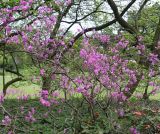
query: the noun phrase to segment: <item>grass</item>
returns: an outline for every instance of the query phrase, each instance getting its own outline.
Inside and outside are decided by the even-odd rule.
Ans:
[[[149,99],[151,100],[155,100],[160,101],[160,90],[154,95],[150,95]],[[142,93],[143,95],[144,91],[144,88],[142,89],[143,88],[138,88],[136,92],[134,93]],[[148,93],[150,93],[153,89],[150,85],[148,88]]]
[[[130,102],[130,104],[127,104],[123,107],[126,112],[124,117],[119,118],[119,117],[115,111],[116,105],[111,105],[105,112],[96,105],[94,111],[97,115],[94,123],[91,117],[90,118],[89,109],[87,103],[83,103],[82,107],[80,106],[83,99],[79,98],[71,98],[71,100],[68,100],[67,103],[59,103],[59,105],[54,105],[49,108],[44,107],[35,99],[31,99],[27,101],[19,101],[15,99],[7,99],[3,105],[12,116],[16,116],[20,118],[17,118],[12,122],[12,126],[5,127],[7,128],[1,127],[0,129],[0,133],[7,133],[7,131],[14,127],[15,134],[64,134],[65,130],[67,132],[65,134],[125,134],[129,134],[129,128],[133,126],[137,128],[143,134],[154,134],[160,132],[154,127],[159,123],[160,119],[160,113],[158,112],[154,113],[154,109],[160,107],[160,103],[156,101],[143,102],[143,101]],[[33,106],[37,112],[34,115],[37,121],[31,124],[25,121],[24,117]],[[134,111],[143,111],[144,115],[138,116],[133,114]],[[0,114],[0,120],[4,119],[4,114]],[[24,111],[22,114],[20,108],[22,106],[24,107]],[[145,124],[150,125],[150,128],[146,129]],[[71,105],[75,107],[78,111],[78,112],[73,109]],[[43,116],[47,113],[47,116]],[[1,108],[0,113],[2,113]]]
[[[32,84],[34,83],[21,82],[17,82],[17,83],[9,87],[8,91],[16,90],[18,94],[19,93],[22,94],[26,94],[31,95],[39,93],[40,89],[40,86],[38,85]],[[160,101],[160,92],[154,95],[151,95],[150,98],[152,100],[156,100]],[[5,78],[6,82],[10,80],[15,77],[14,75],[10,76],[12,75],[7,74]],[[0,77],[0,91],[2,91],[3,83],[3,79],[1,75]],[[16,93],[15,95],[10,95],[7,97],[11,98],[15,98],[17,97]],[[143,93],[144,91],[144,89],[139,89],[141,88],[137,89],[138,92]],[[152,89],[150,86],[148,91],[151,91]],[[74,95],[78,97],[81,95]]]
[[[39,86],[35,84],[30,83],[23,81],[24,82],[20,81],[22,82],[18,82],[10,86],[7,90],[7,91],[9,94],[5,97],[10,98],[15,98],[19,95],[31,95],[39,93],[40,89],[40,86]],[[7,82],[14,78],[16,77],[13,75],[12,76],[8,74],[5,76],[5,82]],[[3,78],[4,77],[0,76],[0,92],[2,92],[3,86]]]

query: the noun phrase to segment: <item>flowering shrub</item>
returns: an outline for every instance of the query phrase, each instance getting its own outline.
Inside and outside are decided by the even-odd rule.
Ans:
[[[60,115],[63,111],[68,110],[61,105],[67,105],[71,111],[68,115],[71,115],[71,119],[66,118],[64,122],[66,123],[62,128],[64,133],[70,132],[67,127],[68,119],[71,124],[72,132],[85,132],[85,125],[93,125],[101,119],[103,125],[114,126],[109,130],[113,131],[115,126],[117,128],[115,132],[122,128],[118,123],[118,118],[123,118],[127,115],[125,110],[123,108],[124,104],[128,103],[138,87],[143,87],[147,79],[147,85],[143,98],[147,98],[151,95],[156,93],[160,88],[159,81],[156,79],[159,72],[159,67],[160,61],[157,53],[150,50],[143,43],[143,37],[137,37],[138,39],[135,46],[124,37],[120,35],[114,37],[104,34],[97,33],[93,31],[91,36],[85,37],[83,38],[79,48],[77,64],[78,63],[79,68],[75,71],[79,71],[81,73],[73,72],[70,66],[64,64],[65,59],[68,55],[71,57],[70,51],[77,52],[77,50],[70,49],[75,40],[61,35],[60,31],[64,29],[59,29],[60,25],[59,21],[62,21],[61,11],[65,5],[69,9],[73,0],[67,0],[63,1],[55,0],[53,9],[46,1],[39,1],[38,5],[34,0],[24,1],[26,0],[20,0],[19,4],[10,8],[0,8],[0,31],[2,32],[1,43],[3,43],[7,46],[18,45],[20,50],[30,55],[39,71],[38,77],[34,76],[32,77],[34,82],[34,77],[38,78],[41,77],[42,85],[42,90],[38,98],[42,109],[47,110],[38,116],[37,117],[38,111],[35,107],[30,107],[26,110],[22,103],[20,109],[13,115],[7,111],[3,105],[4,100],[4,96],[0,96],[0,103],[4,116],[2,123],[8,133],[20,131],[16,127],[15,122],[20,122],[23,124],[24,120],[31,125],[37,122],[51,124],[51,126],[55,126],[53,118],[48,121],[44,119]],[[113,105],[111,111],[117,116],[116,121],[109,119],[109,108]],[[27,95],[23,95],[19,99],[23,103],[28,102],[31,98]],[[140,132],[130,124],[131,129],[126,130],[132,134],[139,134]],[[105,123],[99,113],[103,113],[108,121],[109,125]],[[75,104],[74,99],[76,96],[80,97],[82,102]],[[59,87],[53,91],[52,88],[56,85],[51,85],[55,80]],[[84,121],[82,116],[86,112],[89,119]],[[77,126],[81,126],[82,123],[84,128],[78,128],[82,130],[75,130]],[[57,108],[57,112],[53,113],[53,108]],[[148,87],[154,88],[148,92]],[[83,31],[79,33],[85,33],[85,29]],[[155,49],[160,49],[157,45]],[[73,99],[73,105],[70,101]],[[99,44],[103,44],[102,48]],[[85,112],[84,109],[88,109]],[[64,11],[64,16],[66,16]]]

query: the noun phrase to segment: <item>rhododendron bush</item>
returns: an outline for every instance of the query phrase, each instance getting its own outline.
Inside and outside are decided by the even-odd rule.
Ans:
[[[9,134],[20,133],[109,133],[123,133],[123,131],[133,134],[139,134],[144,128],[153,132],[159,132],[160,128],[159,119],[154,119],[154,124],[150,119],[145,117],[152,115],[159,116],[159,112],[148,108],[140,110],[142,104],[138,105],[133,99],[141,99],[142,103],[150,97],[158,93],[160,88],[159,82],[159,68],[160,64],[159,53],[160,47],[158,43],[151,49],[145,45],[143,37],[138,34],[131,27],[126,27],[117,20],[112,21],[118,21],[129,33],[134,34],[134,40],[128,39],[123,32],[119,34],[106,34],[98,31],[103,29],[110,25],[111,22],[100,26],[86,29],[81,26],[81,30],[78,30],[79,33],[73,34],[71,37],[66,34],[74,24],[88,17],[90,13],[80,18],[77,17],[79,8],[76,9],[76,21],[70,22],[64,19],[70,16],[70,9],[74,10],[75,6],[80,6],[81,2],[85,5],[85,1],[76,2],[72,0],[38,1],[40,0],[21,0],[14,3],[16,5],[0,8],[0,50],[3,56],[3,65],[5,64],[5,58],[11,55],[17,70],[10,70],[10,73],[15,73],[17,77],[8,82],[5,82],[5,67],[3,66],[3,91],[0,96],[1,120],[1,124],[0,132]],[[40,85],[41,91],[37,94],[27,95],[25,92],[18,96],[12,107],[8,107],[9,95],[14,93],[7,90],[10,85],[23,80],[31,82]],[[27,67],[31,70],[31,76],[27,76],[20,72],[14,57],[15,53],[27,54],[34,64]],[[107,0],[112,10],[115,3],[111,0]],[[64,22],[71,24],[68,28],[61,26]],[[106,1],[102,1],[93,12],[97,12],[98,8]],[[123,123],[129,119],[127,126]],[[143,119],[144,123],[139,124]],[[91,32],[88,36],[86,32]],[[129,3],[130,6],[134,3]],[[120,16],[123,16],[123,11]],[[27,65],[27,62],[22,63]],[[74,47],[76,43],[78,46]]]

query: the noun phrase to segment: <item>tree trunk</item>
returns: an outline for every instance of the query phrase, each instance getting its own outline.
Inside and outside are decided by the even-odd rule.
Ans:
[[[152,44],[153,48],[151,48],[157,52],[158,55],[159,53],[155,50],[156,46],[157,48],[160,43],[160,16],[159,18],[159,24],[158,22],[157,26],[154,37],[153,42],[153,46]]]
[[[152,42],[154,42],[152,46],[154,47],[152,48],[155,53],[158,54],[158,58],[160,59],[160,16],[159,18],[159,24],[158,22],[157,26],[154,37],[154,41]]]
[[[18,82],[19,81],[23,80],[23,79],[19,77],[14,79],[13,79],[9,81],[5,84],[4,83],[3,92],[4,97],[5,96],[7,91],[7,88],[14,83]]]
[[[124,95],[128,98],[127,99],[131,97],[135,91],[139,84],[142,78],[142,73],[141,75],[137,75],[137,81],[133,84],[128,84],[127,86],[130,90],[126,92],[127,91],[124,91]]]
[[[51,89],[51,80],[50,76],[43,76],[42,79],[42,90],[46,90],[50,91]]]
[[[148,71],[147,78],[146,77],[147,81],[145,89],[143,96],[144,101],[145,100],[149,99],[148,93],[149,81],[149,70],[146,71]]]

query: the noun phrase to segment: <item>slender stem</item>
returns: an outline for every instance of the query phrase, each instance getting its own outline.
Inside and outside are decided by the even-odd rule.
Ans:
[[[15,59],[13,53],[10,53],[10,54],[15,65],[17,74],[19,74],[19,69]]]
[[[3,50],[3,89],[5,86],[5,45],[4,43]]]

